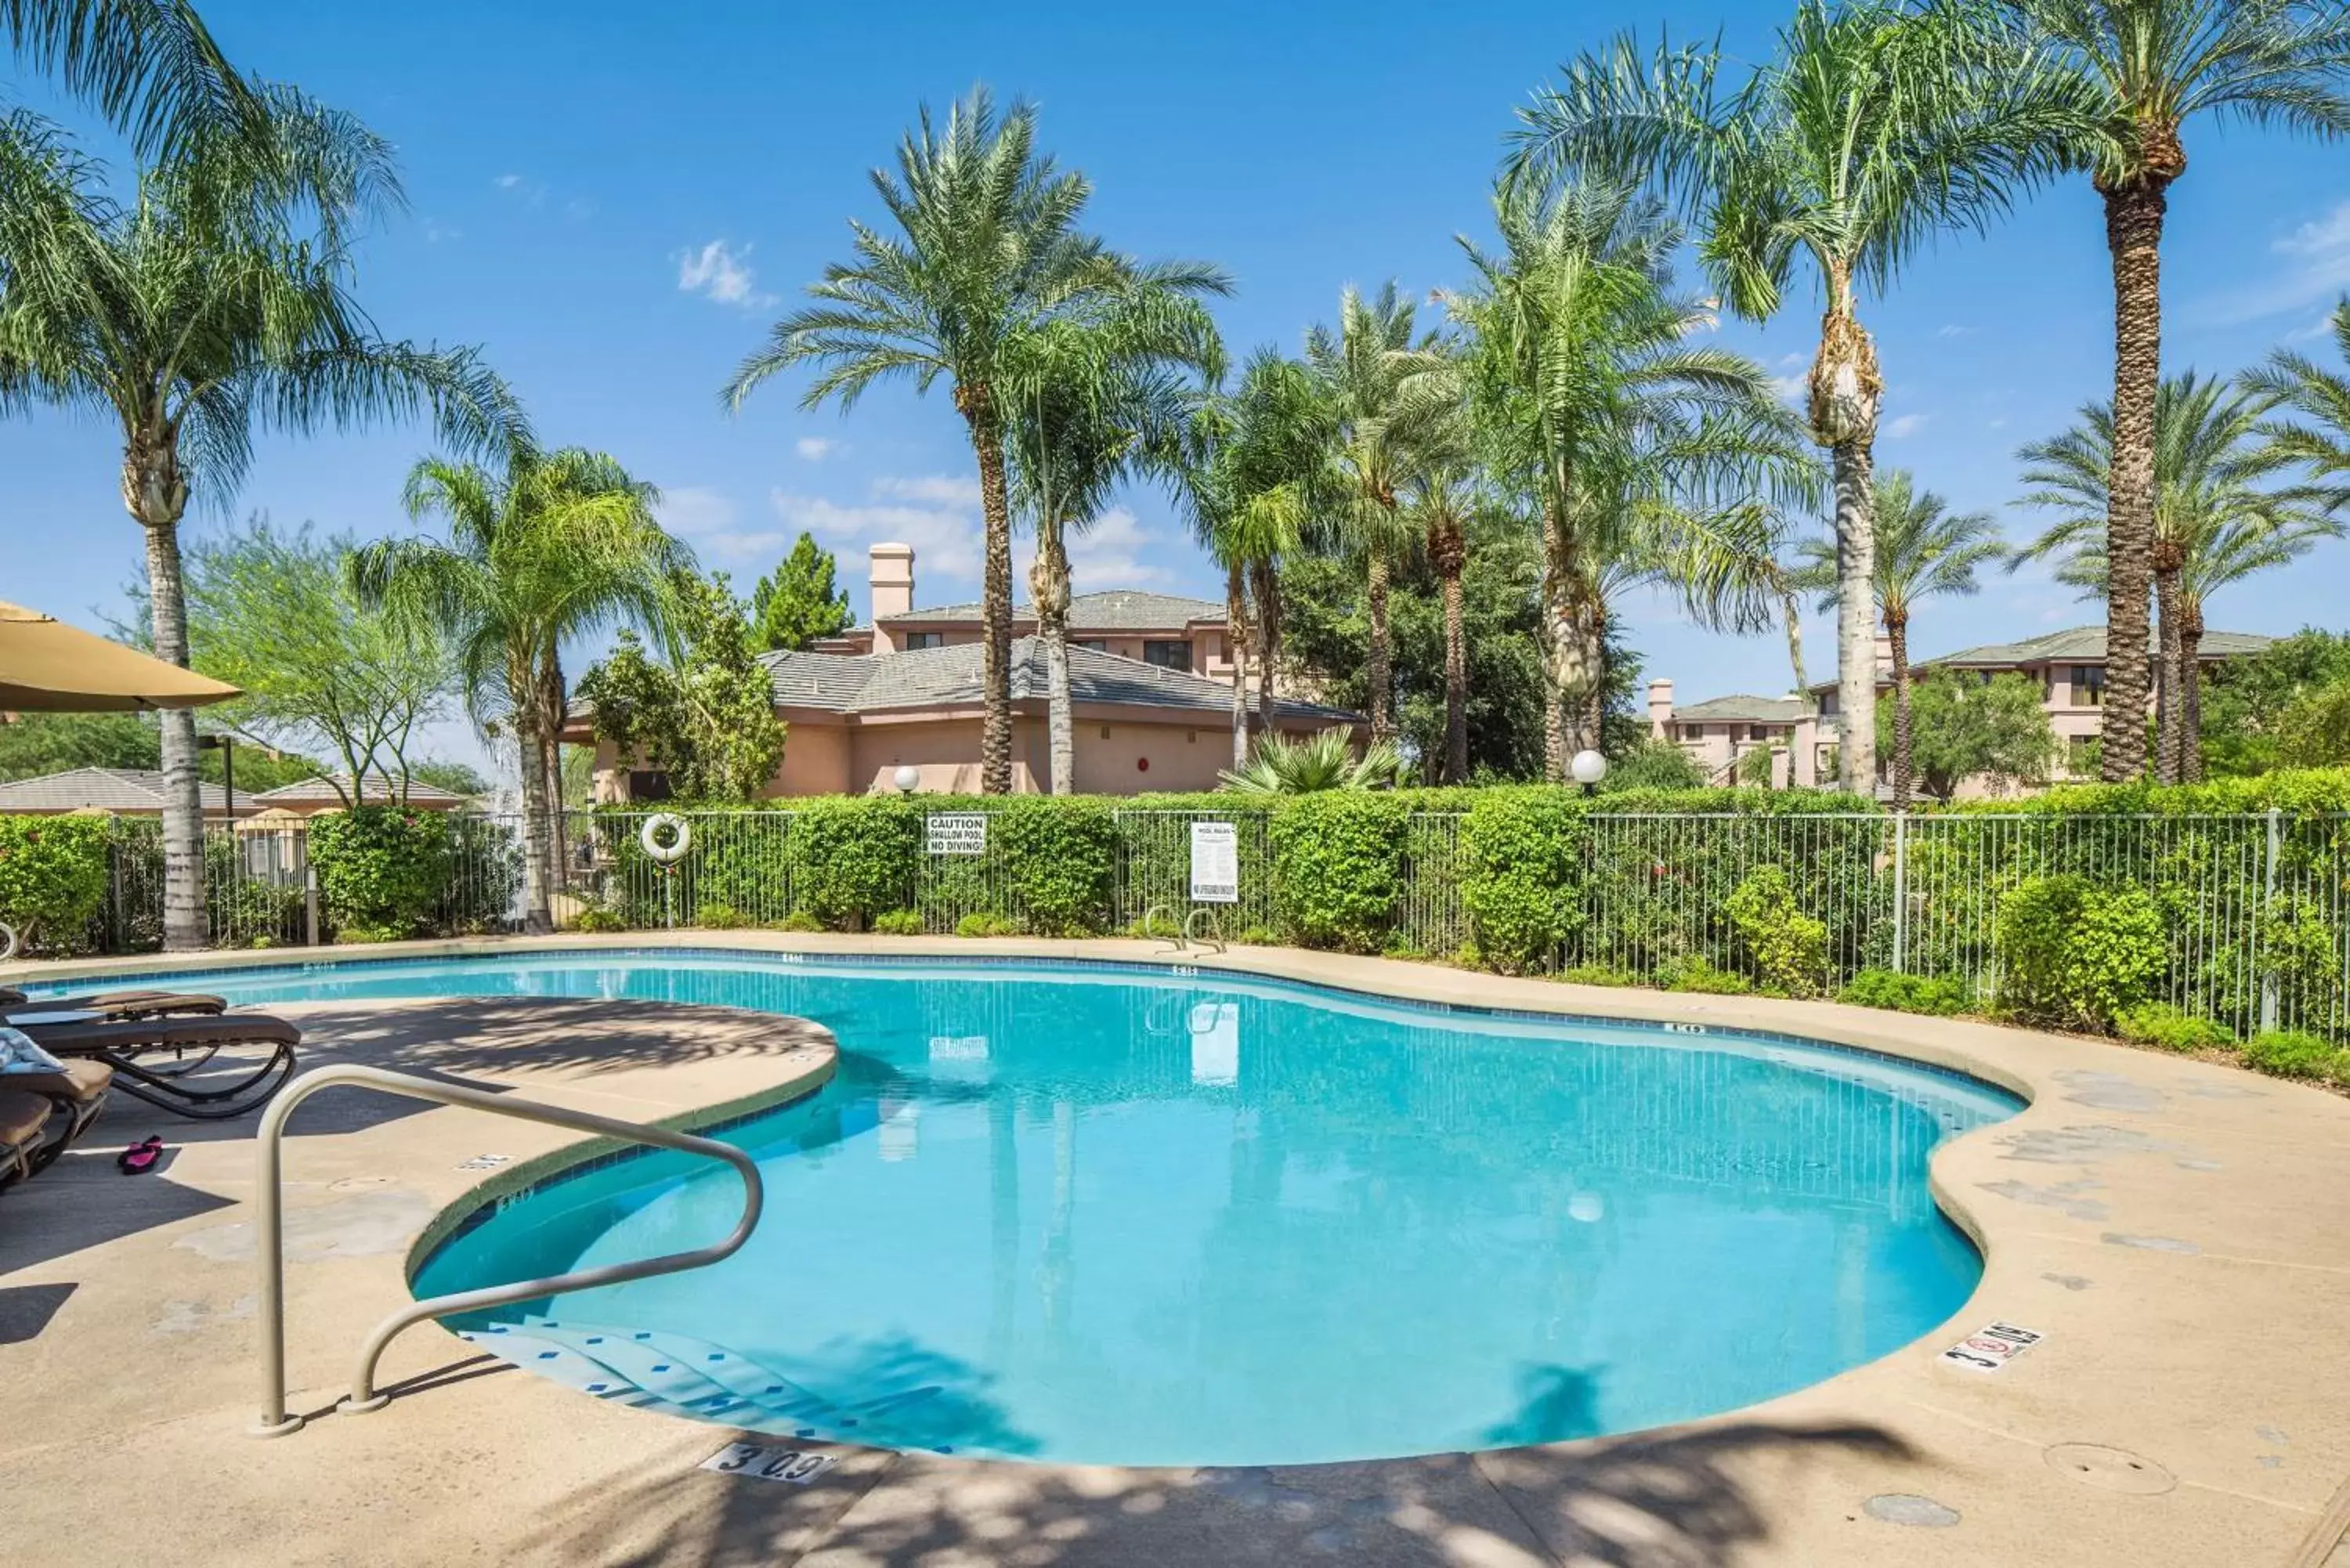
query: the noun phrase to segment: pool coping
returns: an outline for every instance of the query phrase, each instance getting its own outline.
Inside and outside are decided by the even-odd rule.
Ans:
[[[1086,959],[1284,980],[1393,999],[1572,1021],[1681,1023],[1855,1049],[1984,1080],[2029,1102],[2015,1116],[1947,1141],[1936,1150],[1928,1182],[1938,1204],[1985,1254],[1984,1274],[1962,1310],[1923,1340],[1783,1398],[1667,1430],[1718,1433],[1764,1419],[1904,1417],[1955,1453],[1984,1442],[2012,1460],[2031,1447],[2022,1427],[2118,1449],[2143,1443],[2176,1479],[2164,1507],[2137,1503],[2137,1514],[2179,1514],[2181,1500],[2199,1504],[2192,1527],[2173,1519],[2151,1538],[2124,1512],[2051,1556],[1991,1556],[1995,1562],[2285,1561],[2284,1544],[2311,1564],[2324,1562],[2350,1464],[2350,1420],[2293,1421],[2295,1448],[2285,1465],[2268,1470],[2233,1453],[2190,1465],[2188,1449],[2164,1449],[2146,1419],[2114,1421],[2146,1371],[2114,1366],[2112,1334],[2143,1334],[2141,1304],[2159,1303],[2176,1325],[2182,1296],[2209,1298],[2184,1320],[2217,1337],[2248,1315],[2229,1269],[2259,1272],[2249,1309],[2291,1323],[2284,1298],[2309,1298],[2295,1349],[2300,1383],[2342,1387],[2346,1373],[2339,1287],[2350,1301],[2350,1250],[2325,1239],[2350,1213],[2350,1101],[2229,1068],[1977,1023],[1870,1012],[1833,1004],[1580,988],[1388,961],[1261,948],[1173,954],[1159,942],[844,937],[794,933],[684,931],[593,938],[474,939],[317,950],[277,950],[0,966],[0,978],[41,981],[406,958],[679,950],[961,961]],[[1917,1529],[1862,1509],[1885,1493],[1788,1499],[1772,1509],[1770,1538],[1753,1562],[1866,1562],[1890,1552],[1921,1563],[1943,1542],[1983,1562],[1991,1504],[1968,1491],[1979,1480],[1962,1462],[1933,1492],[1966,1526]],[[1564,1561],[1582,1524],[1544,1506],[1543,1472],[1665,1436],[1626,1436],[1465,1456],[1541,1547]],[[1943,1338],[1991,1318],[2033,1316],[2059,1326],[2002,1373],[1960,1382],[1929,1363]],[[2225,1140],[2231,1158],[2183,1180],[2146,1146],[2193,1136]],[[2123,1280],[2128,1291],[2033,1289],[2028,1272],[2049,1255]],[[501,1170],[433,1220],[554,1173],[556,1163]],[[2099,1491],[2032,1454],[2033,1481],[2057,1476],[2056,1501],[2078,1504]],[[2241,1404],[2248,1374],[2241,1357],[2196,1375]],[[879,1481],[849,1509],[886,1514],[893,1493]],[[896,1484],[939,1487],[936,1460]],[[999,1470],[1048,1473],[1064,1468],[963,1460]],[[2164,1555],[2222,1543],[2235,1557]],[[2069,1404],[2085,1419],[2040,1425]],[[2165,1214],[2186,1241],[2166,1251]],[[2081,1550],[2092,1539],[2113,1542],[2114,1553]],[[2182,1211],[2179,1194],[2198,1197],[2200,1214]],[[2199,1199],[2229,1189],[2216,1212]],[[928,1507],[961,1506],[942,1492]]]

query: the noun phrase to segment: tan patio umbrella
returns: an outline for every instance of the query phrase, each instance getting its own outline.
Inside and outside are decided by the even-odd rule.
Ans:
[[[135,649],[78,629],[39,612],[0,601],[0,711],[85,711],[192,708],[239,696],[239,689],[178,667]]]

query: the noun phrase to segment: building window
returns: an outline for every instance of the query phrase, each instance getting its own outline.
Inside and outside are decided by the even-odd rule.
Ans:
[[[672,788],[669,775],[665,771],[649,770],[631,770],[628,775],[629,797],[631,802],[660,802],[672,799]]]
[[[939,648],[944,646],[943,633],[935,631],[909,633],[905,635],[902,645],[905,650],[918,650]]]
[[[2104,698],[2105,670],[2101,666],[2073,665],[2070,670],[2072,703],[2075,707],[2102,707]]]
[[[1143,644],[1143,659],[1146,663],[1163,669],[1188,672],[1191,666],[1191,644],[1185,639],[1146,639]]]
[[[1107,653],[1108,650],[1106,639],[1092,639],[1076,640],[1075,646],[1100,653]]]
[[[1838,693],[1832,690],[1822,694],[1819,701],[1818,712],[1823,716],[1833,716],[1838,712]]]

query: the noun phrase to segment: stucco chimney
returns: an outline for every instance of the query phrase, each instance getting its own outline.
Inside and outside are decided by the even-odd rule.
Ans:
[[[914,607],[914,548],[903,543],[877,543],[870,547],[868,577],[876,652],[896,651],[895,645],[888,628],[880,625],[884,618],[909,613]]]
[[[1674,683],[1669,678],[1651,679],[1648,684],[1648,704],[1652,737],[1665,739],[1674,708]]]

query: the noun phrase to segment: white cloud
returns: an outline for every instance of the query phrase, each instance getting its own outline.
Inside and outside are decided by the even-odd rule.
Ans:
[[[2010,421],[2004,416],[1996,416],[1988,421],[1987,428],[1995,431],[2004,429]]]
[[[518,173],[505,173],[496,177],[494,182],[495,188],[515,197],[532,206],[542,205],[547,194],[547,188],[543,182],[533,181]]]
[[[1977,328],[1953,324],[1947,324],[1938,328],[1937,337],[1942,338],[1953,338],[1975,335]]]
[[[747,262],[752,247],[746,244],[738,254],[723,238],[711,241],[698,251],[690,250],[679,254],[678,287],[684,292],[699,295],[713,302],[752,310],[775,304],[776,296],[755,289],[755,274]]]
[[[893,499],[951,506],[976,507],[981,504],[981,489],[976,476],[949,475],[933,475],[916,477],[884,477],[874,482],[874,493]]]
[[[1084,534],[1070,535],[1066,545],[1074,592],[1084,593],[1148,586],[1166,581],[1172,575],[1162,566],[1142,560],[1140,552],[1157,542],[1154,534],[1123,506],[1106,511]],[[1034,556],[1033,544],[1024,545],[1015,562],[1016,579],[1023,597],[1026,597],[1027,571]]]
[[[839,450],[839,444],[835,439],[820,437],[801,437],[795,441],[795,450],[799,457],[811,462],[819,462]]]
[[[2269,252],[2278,260],[2276,275],[2264,283],[2225,296],[2202,313],[2220,325],[2241,324],[2324,301],[2350,288],[2350,200],[2344,200],[2324,215],[2303,223],[2269,245]]]
[[[1885,433],[1887,439],[1899,440],[1912,436],[1926,426],[1931,417],[1924,414],[1908,414],[1894,419],[1886,425]]]
[[[739,527],[740,509],[732,498],[708,488],[683,486],[666,489],[656,512],[663,526],[692,545],[701,554],[732,560],[771,554],[784,542],[784,535],[772,530],[744,530]]]
[[[1769,378],[1768,384],[1781,400],[1800,407],[1808,401],[1808,371],[1782,377]]]
[[[889,500],[859,504],[794,493],[779,488],[770,491],[770,504],[789,531],[806,530],[831,546],[861,546],[886,540],[908,543],[917,551],[918,586],[924,602],[940,602],[956,596],[936,591],[936,581],[942,576],[975,593],[982,567],[982,532],[974,483],[970,504],[920,505]],[[890,496],[897,482],[883,480],[873,485],[877,495]]]
[[[437,244],[446,241],[452,241],[462,237],[462,231],[429,216],[421,222],[421,234],[427,244]]]

